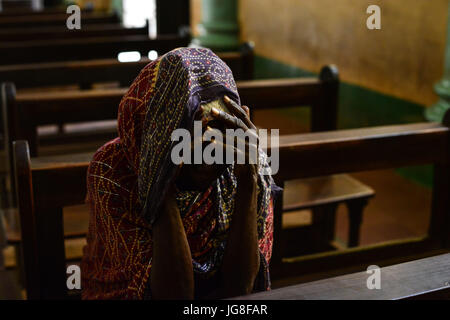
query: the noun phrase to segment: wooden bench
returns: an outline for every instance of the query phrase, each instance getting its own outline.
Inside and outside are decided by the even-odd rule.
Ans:
[[[1,6],[2,10],[1,13],[20,10],[27,12],[31,10],[32,10],[32,1],[30,0],[2,0],[1,2]]]
[[[71,61],[25,64],[0,66],[0,80],[4,82],[13,82],[17,89],[41,87],[54,86],[79,85],[83,88],[90,87],[91,84],[96,83],[118,81],[122,87],[128,87],[139,73],[150,61],[148,58],[143,58],[139,61],[122,63],[115,59],[93,59],[85,61]],[[249,80],[253,79],[253,68],[254,60],[253,47],[249,44],[244,44],[239,52],[219,53],[219,57],[226,62],[231,69],[236,80]]]
[[[16,101],[8,103],[12,106],[13,111],[8,113],[13,116],[9,123],[17,123],[9,133],[10,140],[23,139],[29,141],[32,156],[36,156],[38,152],[38,145],[37,126],[42,125],[63,122],[89,121],[111,119],[117,119],[117,107],[126,89],[100,91],[68,92],[18,95]],[[335,130],[337,109],[336,97],[337,87],[337,78],[330,78],[333,72],[332,67],[327,67],[322,70],[321,78],[248,81],[238,82],[238,87],[242,100],[249,104],[253,110],[267,109],[279,106],[301,106],[308,105],[312,106],[312,130]],[[309,250],[316,251],[330,249],[329,244],[334,238],[334,218],[337,205],[342,202],[347,204],[350,210],[350,247],[358,244],[359,232],[364,206],[369,198],[375,194],[373,190],[356,180],[341,174],[331,179],[324,177],[319,179],[320,183],[326,188],[328,193],[317,196],[309,191],[309,201],[294,196],[285,200],[290,210],[313,209],[313,226],[308,228],[288,228],[287,232],[292,239],[297,239],[300,232],[309,233],[306,243],[316,243],[316,247]],[[291,189],[300,183],[310,188],[315,186],[308,181],[293,181]],[[285,253],[292,256],[297,254],[298,246],[294,246]],[[347,184],[352,187],[346,189],[346,194],[342,193],[342,186]],[[69,143],[70,139],[65,139],[64,143]],[[105,141],[112,137],[107,135]],[[80,141],[80,135],[75,140]],[[86,139],[93,140],[88,135]]]
[[[12,16],[0,16],[0,29],[11,28],[31,28],[49,26],[65,26],[69,14],[63,13],[56,13],[54,14],[31,15],[31,16],[26,15]],[[120,20],[117,14],[102,13],[94,12],[86,12],[81,15],[81,26],[92,24],[100,24],[119,23]]]
[[[127,88],[100,90],[32,93],[20,93],[16,95],[13,84],[6,84],[5,89],[8,93],[9,100],[5,104],[5,113],[10,120],[8,128],[10,140],[24,139],[30,142],[31,151],[33,156],[38,155],[37,130],[38,126],[62,122],[69,123],[117,119],[117,111],[120,100],[126,92]],[[238,81],[237,85],[241,98],[252,107],[252,111],[266,109],[271,109],[279,107],[300,107],[311,106],[311,127],[313,131],[318,131],[336,128],[336,121],[337,107],[333,100],[335,96],[332,91],[334,86],[330,87],[328,82],[320,78],[298,78],[294,79],[261,80],[253,81]]]
[[[131,35],[117,36],[113,35],[100,37],[96,37],[67,39],[57,39],[15,42],[8,42],[0,43],[0,65],[27,64],[41,62],[72,61],[111,58],[117,58],[118,53],[129,51],[139,51],[143,56],[147,56],[148,52],[155,49],[160,54],[165,53],[175,48],[188,46],[190,42],[190,35],[180,36],[176,34],[174,35],[161,35],[154,39],[149,39],[148,35]]]
[[[360,227],[363,220],[363,213],[368,201],[376,194],[373,189],[347,174],[334,175],[285,181],[284,188],[283,212],[289,212],[305,210],[312,210],[313,212],[311,224],[306,226],[300,224],[296,221],[291,221],[283,224],[283,235],[284,239],[283,256],[296,256],[302,253],[317,252],[336,249],[334,242],[335,238],[335,221],[337,206],[343,202],[347,207],[349,226],[347,247],[355,247],[359,245]],[[306,236],[301,241],[310,244],[303,248],[298,245],[301,232]]]
[[[447,126],[434,123],[425,123],[328,132],[281,136],[279,141],[280,163],[280,170],[274,177],[279,184],[294,178],[305,178],[335,173],[374,170],[412,164],[434,163],[436,176],[433,193],[433,201],[429,233],[424,237],[386,243],[360,248],[346,249],[340,252],[332,252],[286,259],[282,257],[283,235],[281,228],[283,216],[283,201],[277,199],[275,208],[273,254],[271,264],[271,276],[275,279],[282,277],[315,274],[320,273],[324,277],[358,271],[372,264],[382,267],[391,264],[414,260],[421,256],[428,256],[450,251],[450,202],[448,195],[450,185],[449,148],[449,130]],[[90,157],[59,162],[41,158],[31,159],[27,143],[23,141],[14,143],[15,165],[23,246],[26,286],[29,299],[67,297],[64,251],[64,232],[62,226],[62,207],[84,203],[86,192],[86,172]],[[272,148],[278,146],[269,146],[268,154]]]
[[[10,7],[5,8],[3,5],[3,11],[0,11],[0,17],[13,16],[30,16],[41,15],[62,14],[66,14],[67,6],[60,6],[48,7],[37,9],[33,9],[30,4],[26,6],[21,8],[8,8]],[[92,12],[94,10],[86,9],[81,9],[81,14],[86,13]],[[4,3],[6,0],[1,1]],[[16,0],[12,2],[17,2]]]
[[[231,300],[407,300],[450,299],[450,267],[450,255],[449,253],[385,267],[380,269],[381,280],[380,284],[381,288],[371,290],[367,289],[367,279],[371,275],[364,271],[352,274],[307,283],[290,286],[273,290],[230,299]]]
[[[119,23],[115,24],[95,24],[84,26],[79,30],[69,30],[65,25],[57,26],[31,28],[14,28],[0,29],[0,42],[18,42],[38,40],[70,39],[75,38],[103,37],[112,35],[116,36],[137,35],[149,35],[149,28],[148,23],[142,27],[132,27],[128,28]]]
[[[394,241],[365,248],[349,248],[342,253],[334,252],[291,258],[283,257],[282,250],[285,245],[284,232],[282,232],[282,219],[275,220],[274,239],[274,247],[272,261],[272,273],[275,278],[293,276],[305,273],[319,273],[327,269],[329,265],[349,266],[358,263],[364,265],[375,259],[394,259],[400,255],[405,256],[438,248],[448,248],[450,243],[449,220],[450,205],[448,190],[450,186],[449,149],[448,116],[444,125],[429,123],[379,127],[300,135],[285,136],[280,139],[280,171],[275,177],[278,185],[283,186],[285,181],[326,175],[393,168],[411,165],[434,164],[434,177],[433,194],[429,234],[425,237],[404,241]],[[282,217],[284,205],[282,199],[278,199],[276,206],[277,217]]]

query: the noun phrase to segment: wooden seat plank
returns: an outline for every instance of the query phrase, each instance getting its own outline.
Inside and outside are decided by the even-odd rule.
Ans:
[[[289,180],[285,182],[285,186],[283,194],[284,198],[284,204],[283,211],[289,211],[300,210],[325,205],[331,203],[336,203],[344,201],[350,201],[354,199],[371,197],[375,194],[374,190],[366,185],[346,174],[339,174],[329,176],[309,178],[305,179]]]
[[[430,294],[434,294],[434,298],[450,299],[450,285],[449,281],[450,277],[450,253],[436,256],[386,267],[380,269],[381,275],[381,289],[377,290],[369,290],[367,287],[367,280],[370,275],[365,271],[323,280],[306,283],[235,298],[233,299],[254,300],[345,300],[349,299],[354,300],[394,300],[425,297]]]

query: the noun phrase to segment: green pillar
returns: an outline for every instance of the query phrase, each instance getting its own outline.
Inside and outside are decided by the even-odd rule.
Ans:
[[[123,1],[121,0],[112,0],[111,3],[111,11],[115,12],[121,19],[123,22]]]
[[[240,44],[239,37],[239,31],[237,7],[237,0],[202,0],[202,20],[199,26],[198,25],[200,36],[194,39],[191,44],[209,48],[215,51],[232,51],[238,49]]]
[[[448,13],[447,40],[446,44],[445,67],[444,75],[443,79],[439,82],[435,84],[434,89],[436,93],[440,98],[438,102],[432,106],[426,109],[425,113],[425,117],[430,121],[434,121],[441,122],[445,113],[450,107],[450,4],[449,2]]]

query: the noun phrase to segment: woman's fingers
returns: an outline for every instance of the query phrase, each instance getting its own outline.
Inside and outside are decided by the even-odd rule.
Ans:
[[[217,148],[221,148],[223,152],[223,159],[217,160],[227,163],[226,159],[230,159],[230,156],[226,157],[227,152],[233,155],[233,161],[238,160],[238,163],[244,163],[257,164],[258,158],[258,141],[257,137],[249,136],[240,137],[239,135],[233,135],[230,142],[221,130],[207,126],[205,132],[200,136],[194,136],[191,141],[190,158],[193,164],[195,160],[194,154],[196,150],[200,150],[200,157],[203,157],[203,150],[207,145],[212,144],[216,145]],[[246,131],[255,135],[254,130],[250,130]]]
[[[245,139],[240,138],[235,136],[231,145],[225,138],[219,139],[214,139],[211,143],[215,144],[218,148],[222,148],[224,153],[229,152],[233,153],[233,159],[240,159],[248,163],[253,164],[257,164],[258,158],[258,148],[257,141],[253,141]],[[214,134],[220,133],[219,130],[208,127],[207,131],[210,137]]]
[[[247,117],[247,115],[244,109],[231,99],[227,96],[225,95],[223,99],[228,108],[231,112],[234,115],[238,117],[243,120],[243,119]]]
[[[242,107],[246,113],[248,118],[250,119],[250,109],[245,105],[242,106]]]
[[[215,119],[222,121],[228,128],[237,129],[241,128],[245,131],[249,129],[245,123],[244,122],[244,121],[237,117],[229,114],[225,112],[214,107],[211,108],[211,113]]]
[[[234,115],[240,119],[245,123],[247,127],[252,129],[256,129],[256,127],[251,121],[249,117],[250,114],[247,106],[240,106],[234,101],[227,96],[225,95],[223,99],[226,104],[228,108],[232,113]]]

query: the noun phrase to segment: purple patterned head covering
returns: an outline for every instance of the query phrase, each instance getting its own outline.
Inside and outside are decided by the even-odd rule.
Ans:
[[[174,144],[171,140],[171,133],[178,128],[191,129],[194,121],[194,116],[200,105],[217,99],[226,94],[238,103],[240,101],[233,75],[229,67],[216,55],[210,49],[180,48],[170,52],[160,58],[154,89],[154,94],[148,105],[140,150],[140,159],[138,175],[139,192],[141,199],[143,214],[151,225],[156,219],[162,200],[176,172],[175,166],[171,160],[170,152]]]

